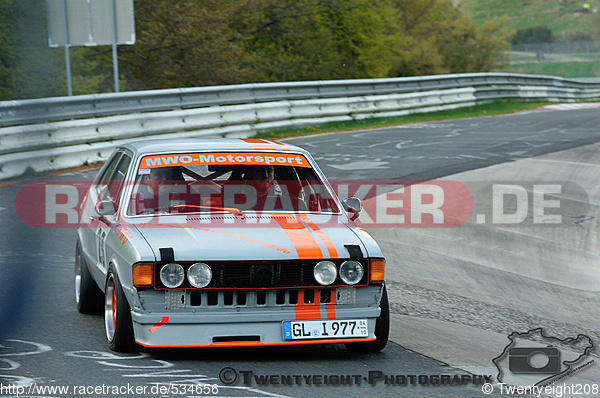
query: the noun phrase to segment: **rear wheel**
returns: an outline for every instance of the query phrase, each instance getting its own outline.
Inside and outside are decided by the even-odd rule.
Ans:
[[[97,314],[101,313],[103,300],[102,292],[93,279],[86,263],[82,255],[80,243],[78,242],[76,247],[75,260],[75,296],[77,308],[80,313],[87,314]]]
[[[116,275],[113,270],[109,270],[107,277],[105,296],[105,326],[108,343],[111,350],[119,352],[129,352],[135,347],[132,320],[129,305]]]
[[[375,335],[377,339],[374,341],[363,343],[346,343],[345,346],[349,351],[362,352],[377,352],[382,350],[386,346],[388,341],[390,320],[389,315],[389,304],[386,289],[384,285],[383,293],[380,305],[381,311],[380,315],[377,319],[375,329]]]

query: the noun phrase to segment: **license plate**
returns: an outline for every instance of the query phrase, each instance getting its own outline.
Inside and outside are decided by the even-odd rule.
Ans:
[[[283,336],[285,340],[311,339],[348,338],[357,338],[368,337],[368,329],[367,320],[362,319],[358,320],[323,320],[301,321],[283,321]]]

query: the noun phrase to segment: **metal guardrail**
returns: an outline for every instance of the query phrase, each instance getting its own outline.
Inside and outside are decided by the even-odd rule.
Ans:
[[[560,87],[577,89],[600,88],[600,80],[595,83],[586,83],[576,80],[557,77],[500,73],[475,73],[401,78],[321,81],[252,84],[128,92],[26,100],[4,101],[0,103],[0,126],[5,126],[64,120],[75,118],[104,116],[142,112],[184,109],[220,105],[230,105],[287,100],[312,99],[404,93],[471,87],[516,85],[517,86],[533,86]]]
[[[105,160],[115,146],[121,143],[153,136],[157,138],[171,136],[186,137],[248,137],[261,130],[333,121],[402,115],[468,106],[496,99],[509,99],[563,101],[576,101],[600,99],[600,79],[586,81],[545,76],[493,73],[430,76],[409,78],[273,83],[132,92],[0,102],[0,150],[0,179],[16,177],[30,170],[37,172],[75,166]]]

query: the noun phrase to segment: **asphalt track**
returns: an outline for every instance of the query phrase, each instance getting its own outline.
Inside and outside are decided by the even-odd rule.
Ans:
[[[277,386],[245,385],[241,380],[228,387],[218,380],[220,371],[226,367],[261,375],[355,375],[365,377],[378,370],[389,376],[491,374],[494,370],[492,362],[511,331],[543,327],[557,334],[587,333],[594,339],[600,336],[597,318],[598,288],[567,285],[560,276],[531,273],[524,276],[520,269],[506,269],[506,264],[536,263],[524,249],[536,242],[535,257],[552,250],[560,262],[563,246],[572,251],[566,254],[589,256],[594,261],[597,224],[584,225],[578,239],[567,240],[572,234],[562,224],[548,233],[558,238],[540,242],[549,230],[526,226],[512,228],[485,224],[478,230],[476,220],[460,230],[434,230],[370,229],[388,257],[388,276],[393,317],[392,341],[381,354],[353,354],[337,347],[194,350],[143,350],[138,354],[112,354],[106,347],[102,317],[79,315],[74,306],[73,275],[75,231],[70,229],[35,229],[24,225],[14,213],[14,198],[20,186],[30,180],[21,180],[18,184],[0,187],[0,383],[43,386],[148,386],[176,384],[218,383],[220,396],[302,396],[318,394],[324,396],[400,396],[479,397],[483,395],[478,386],[385,385],[382,381],[373,386],[363,379],[360,385],[344,386],[321,385]],[[543,155],[559,161],[576,163],[586,154],[592,160],[597,147],[588,145],[600,142],[600,112],[593,110],[560,111],[539,110],[512,115],[469,119],[312,136],[287,140],[310,151],[330,180],[427,180],[445,177],[465,183],[475,195],[477,213],[490,214],[483,201],[476,201],[480,191],[484,198],[487,187],[471,183],[489,182],[491,174],[496,181],[541,181],[545,171],[543,160],[534,165],[521,163]],[[587,175],[576,183],[593,199],[597,198],[591,169],[572,172]],[[93,178],[93,169],[52,178],[70,180]],[[600,382],[592,366],[579,380]],[[163,396],[188,396],[171,391]],[[46,393],[35,396],[72,396]],[[559,180],[574,176],[566,173]]]

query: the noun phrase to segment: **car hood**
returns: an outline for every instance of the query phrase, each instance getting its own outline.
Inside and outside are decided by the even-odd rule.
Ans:
[[[160,259],[160,248],[173,248],[175,261],[264,260],[280,260],[350,258],[348,246],[353,246],[350,250],[360,249],[364,257],[381,255],[377,246],[366,237],[353,225],[335,219],[338,216],[281,214],[277,215],[249,216],[220,215],[217,219],[209,219],[202,216],[165,216],[160,222],[144,223],[137,223],[136,227],[152,249],[158,262]]]

